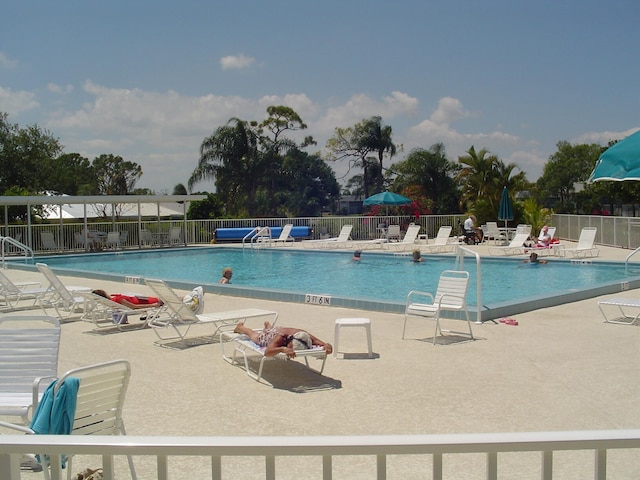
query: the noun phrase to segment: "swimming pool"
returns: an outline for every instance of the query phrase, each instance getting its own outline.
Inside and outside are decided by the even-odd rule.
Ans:
[[[122,281],[123,277],[160,278],[170,281],[175,287],[189,289],[196,285],[204,285],[207,291],[250,297],[286,301],[327,304],[369,310],[397,312],[403,311],[406,295],[410,290],[435,291],[442,270],[455,268],[455,255],[426,255],[423,263],[412,263],[409,254],[371,253],[365,251],[360,262],[351,261],[352,252],[322,251],[307,251],[292,249],[245,249],[215,246],[208,247],[47,257],[37,259],[67,274],[79,273],[94,278],[110,278]],[[520,258],[483,258],[481,265],[481,310],[483,320],[615,292],[628,288],[640,287],[640,277],[626,276],[623,264],[612,262],[571,261],[554,259],[545,265],[523,264]],[[477,271],[474,259],[466,257],[464,267],[471,275],[468,303],[473,312],[477,311]],[[230,266],[234,269],[233,284],[218,285],[222,268]]]

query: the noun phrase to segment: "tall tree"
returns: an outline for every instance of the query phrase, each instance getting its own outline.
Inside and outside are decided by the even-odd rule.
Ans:
[[[329,139],[326,145],[328,152],[328,160],[334,161],[349,160],[349,169],[359,167],[363,169],[363,194],[367,198],[371,192],[369,171],[373,165],[369,155],[375,152],[378,164],[376,165],[378,172],[375,183],[380,192],[383,188],[383,160],[386,155],[393,156],[398,149],[392,140],[392,130],[390,126],[383,126],[381,117],[375,116],[363,120],[352,127],[335,129],[334,136]]]
[[[214,179],[217,193],[227,206],[227,213],[234,215],[248,214],[250,216],[254,215],[256,193],[263,174],[262,154],[259,149],[259,131],[255,123],[251,124],[236,118],[231,118],[227,124],[215,130],[212,135],[204,139],[200,148],[200,159],[188,182],[190,190],[198,182],[205,179]]]
[[[54,160],[62,153],[63,148],[58,139],[49,132],[36,125],[29,126],[22,128],[15,124],[9,124],[8,115],[0,112],[0,192],[4,193],[10,188],[16,186],[35,193],[43,192],[49,188],[50,178],[54,171]]]
[[[383,160],[386,154],[391,158],[396,154],[397,148],[392,139],[392,127],[387,125],[382,125],[382,118],[378,116],[374,116],[367,120],[363,121],[363,135],[361,140],[362,144],[373,152],[377,154],[379,172],[376,178],[376,188],[378,192],[383,191],[383,180],[384,176],[383,171]]]

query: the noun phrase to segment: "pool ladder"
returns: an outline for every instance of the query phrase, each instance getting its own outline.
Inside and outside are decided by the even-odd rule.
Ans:
[[[1,244],[1,248],[2,268],[6,268],[6,258],[9,252],[9,246],[13,246],[17,250],[24,252],[25,260],[26,263],[29,259],[34,260],[34,253],[32,249],[26,245],[11,237],[5,237],[0,237]]]

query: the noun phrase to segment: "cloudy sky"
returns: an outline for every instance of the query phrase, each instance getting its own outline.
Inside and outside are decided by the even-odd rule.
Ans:
[[[144,174],[137,186],[170,193],[176,183],[185,183],[197,163],[202,140],[233,117],[249,120],[263,120],[267,106],[286,104],[298,112],[309,127],[305,133],[315,137],[321,150],[336,127],[347,127],[376,114],[393,127],[394,141],[405,148],[395,159],[400,160],[413,148],[443,142],[452,161],[474,145],[517,165],[534,181],[559,141],[606,144],[610,140],[623,138],[640,128],[640,64],[636,53],[640,40],[640,3],[636,0],[544,0],[532,1],[510,0],[327,0],[321,1],[111,0],[107,2],[33,0],[4,1],[0,18],[0,111],[8,113],[10,122],[24,126],[38,124],[60,139],[67,153],[77,152],[91,159],[106,152],[141,164]],[[212,183],[202,182],[195,190],[213,190]],[[333,164],[339,178],[347,172],[344,166]]]

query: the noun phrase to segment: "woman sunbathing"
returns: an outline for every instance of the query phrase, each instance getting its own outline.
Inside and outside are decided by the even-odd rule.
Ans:
[[[315,346],[323,347],[327,354],[332,354],[332,346],[303,330],[291,327],[274,327],[267,321],[265,321],[263,330],[256,331],[244,326],[244,322],[239,322],[233,332],[247,335],[253,342],[262,347],[266,347],[264,354],[266,356],[274,356],[280,353],[285,353],[289,359],[296,356],[295,350],[301,350],[313,348]]]
[[[129,308],[134,309],[139,309],[154,308],[162,306],[163,302],[159,298],[139,295],[113,294],[109,295],[105,290],[93,290],[92,293],[104,297]]]

